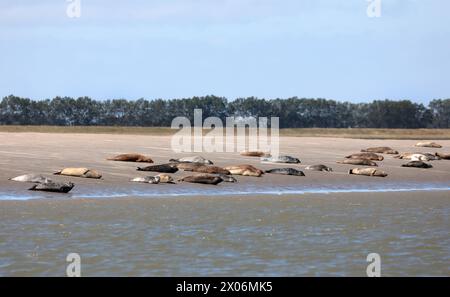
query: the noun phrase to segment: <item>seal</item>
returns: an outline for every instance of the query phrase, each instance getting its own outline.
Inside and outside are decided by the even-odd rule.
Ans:
[[[436,152],[435,155],[436,156],[442,159],[449,160],[450,160],[450,154]]]
[[[259,177],[265,173],[262,170],[258,169],[251,165],[245,164],[243,165],[228,166],[223,169],[229,170],[228,171],[233,175],[239,175],[248,176]]]
[[[240,155],[244,156],[253,157],[262,157],[268,155],[268,153],[266,153],[259,151],[244,151],[240,152]]]
[[[218,174],[229,175],[231,174],[230,171],[220,167],[216,166],[207,165],[203,165],[201,166],[197,166],[190,169],[185,169],[185,171],[190,171],[202,173],[213,174]]]
[[[365,159],[381,161],[385,158],[384,157],[376,154],[377,153],[366,152],[362,152],[364,153],[358,153],[349,155],[344,158],[357,159]]]
[[[36,191],[56,192],[59,193],[66,193],[70,192],[73,188],[74,184],[70,182],[68,183],[61,183],[53,182],[49,182],[39,183],[30,188],[29,190]]]
[[[174,173],[178,171],[178,168],[171,164],[162,164],[160,165],[153,165],[141,168],[142,167],[138,167],[137,170],[140,171],[148,171],[164,173]]]
[[[185,157],[178,159],[170,159],[169,162],[180,163],[200,163],[204,165],[213,165],[213,162],[200,156],[192,156],[190,157]]]
[[[394,156],[394,158],[403,159],[414,161],[422,161],[439,160],[440,158],[439,156],[433,155],[429,153],[403,153],[396,156]]]
[[[8,179],[10,180],[18,182],[40,183],[48,182],[52,181],[51,180],[42,175],[32,174],[27,174],[23,175]]]
[[[237,181],[238,180],[230,175],[219,174],[215,176],[221,177],[224,182],[236,183]]]
[[[170,184],[174,183],[174,181],[172,177],[170,175],[166,174],[159,174],[155,176],[158,177],[159,177],[160,181],[158,182],[163,183],[172,183]]]
[[[261,162],[281,163],[291,163],[295,164],[300,163],[302,162],[297,158],[296,158],[289,156],[283,155],[281,155],[277,157],[270,156],[262,157],[260,159]]]
[[[156,184],[160,183],[160,177],[158,176],[148,176],[144,177],[137,177],[130,180],[132,182],[147,183],[152,184]]]
[[[153,163],[153,160],[150,158],[140,154],[133,153],[129,153],[127,154],[122,154],[109,158],[107,158],[107,160],[116,161],[133,162],[152,163]]]
[[[343,164],[357,165],[374,166],[378,166],[377,163],[371,160],[367,159],[345,159],[347,160],[340,161],[336,161],[336,163]]]
[[[395,150],[389,147],[372,147],[370,148],[369,148],[361,150],[361,152],[370,152],[374,153],[391,154],[398,154],[398,151]]]
[[[180,181],[192,183],[208,184],[212,185],[216,185],[224,181],[223,180],[221,177],[212,175],[202,174],[204,175],[196,175],[184,177],[179,180]]]
[[[200,163],[169,163],[173,166],[174,166],[180,170],[191,171],[192,171],[196,168],[203,166],[205,166],[204,164]]]
[[[348,173],[350,174],[359,175],[371,176],[380,177],[386,177],[388,174],[385,172],[384,171],[373,168],[352,168],[354,169],[350,169]]]
[[[293,168],[278,168],[274,169],[266,170],[265,173],[276,174],[288,175],[299,176],[305,176],[304,172],[301,171]]]
[[[426,163],[422,161],[411,161],[409,162],[400,166],[405,167],[423,168],[430,168],[434,167],[430,164]]]
[[[438,144],[434,142],[419,142],[414,145],[417,147],[425,147],[438,148],[442,148],[442,145]]]
[[[94,170],[91,170],[87,168],[66,168],[54,173],[54,175],[61,175],[77,177],[88,178],[100,179],[102,176],[100,173]]]
[[[321,164],[317,164],[319,165],[310,165],[305,168],[306,170],[317,171],[324,171],[331,172],[333,171],[332,168],[326,166]]]

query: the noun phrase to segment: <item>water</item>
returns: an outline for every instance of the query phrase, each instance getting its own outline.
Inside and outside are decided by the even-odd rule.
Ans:
[[[143,276],[365,276],[367,254],[374,252],[379,253],[382,261],[382,276],[449,275],[450,251],[450,196],[448,191],[329,193],[278,195],[238,195],[216,196],[205,193],[200,197],[190,196],[183,197],[167,196],[156,199],[147,196],[135,197],[92,199],[36,199],[28,201],[0,201],[0,216],[0,275],[13,275],[64,276],[67,263],[65,259],[68,253],[80,253],[82,276],[124,275]]]

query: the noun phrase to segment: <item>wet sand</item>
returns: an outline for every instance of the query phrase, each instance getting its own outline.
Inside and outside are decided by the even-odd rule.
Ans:
[[[414,148],[415,140],[371,140],[320,138],[281,138],[281,152],[300,158],[303,164],[260,164],[259,158],[242,157],[237,153],[201,153],[219,166],[248,163],[260,168],[293,167],[303,170],[307,165],[319,163],[333,167],[334,173],[305,171],[306,177],[267,175],[260,178],[237,176],[238,184],[224,183],[217,186],[197,185],[184,183],[151,185],[130,183],[129,178],[147,175],[135,170],[138,164],[106,161],[107,157],[120,153],[137,152],[151,156],[157,165],[170,159],[194,154],[173,154],[170,149],[170,137],[158,136],[75,134],[0,133],[0,221],[0,276],[64,276],[67,263],[65,259],[68,253],[79,253],[82,258],[82,276],[365,276],[367,253],[380,253],[382,261],[382,276],[449,276],[450,244],[450,160],[432,161],[433,169],[400,168],[404,162],[386,154],[379,167],[390,174],[383,178],[347,175],[349,165],[335,164],[336,160],[370,146],[390,146],[402,152],[449,152],[450,141],[437,141],[445,147],[441,149]],[[45,174],[56,180],[73,181],[77,185],[69,195],[35,193],[27,190],[30,185],[6,180],[11,177],[31,172]],[[71,166],[92,168],[103,172],[103,180],[94,180],[50,175],[55,171]],[[178,171],[174,179],[191,174]]]
[[[182,183],[171,185],[164,184],[154,185],[130,183],[129,179],[137,176],[156,175],[157,173],[138,172],[135,168],[146,164],[107,161],[106,158],[120,153],[135,152],[145,154],[153,158],[156,164],[166,163],[169,159],[198,154],[194,153],[175,154],[171,151],[170,144],[171,136],[114,135],[102,134],[73,134],[19,133],[0,133],[0,192],[5,197],[29,197],[34,195],[41,196],[26,190],[31,185],[8,181],[8,178],[27,173],[40,173],[61,181],[71,181],[77,184],[68,197],[99,197],[172,194],[177,195],[197,195],[205,191],[221,194],[243,194],[247,193],[272,194],[280,192],[295,193],[313,189],[320,191],[330,189],[342,191],[346,190],[421,189],[445,189],[450,187],[450,160],[431,161],[433,169],[403,168],[399,166],[407,161],[395,159],[390,155],[385,155],[385,160],[379,163],[379,168],[386,171],[390,176],[383,178],[357,176],[346,174],[350,168],[359,166],[336,164],[336,160],[342,160],[346,155],[359,152],[363,148],[374,146],[389,146],[401,152],[450,152],[450,140],[437,141],[445,147],[440,149],[419,148],[412,146],[418,141],[412,140],[373,140],[330,138],[314,138],[282,137],[280,141],[280,153],[301,158],[302,164],[261,164],[258,158],[240,156],[239,153],[200,153],[205,157],[214,161],[215,165],[222,166],[240,164],[251,164],[262,169],[282,167],[293,167],[302,170],[309,164],[324,164],[333,168],[333,173],[305,171],[307,177],[298,177],[267,174],[260,178],[237,176],[238,184],[223,183],[215,187]],[[65,167],[86,167],[98,170],[103,174],[103,180],[95,180],[70,177],[52,176],[52,173]],[[173,178],[178,179],[191,173],[178,171]],[[46,197],[60,197],[61,195],[46,195]]]

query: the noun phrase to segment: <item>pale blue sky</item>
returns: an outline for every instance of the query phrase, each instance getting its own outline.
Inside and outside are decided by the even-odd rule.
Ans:
[[[82,0],[81,18],[73,19],[66,17],[66,0],[0,0],[0,97],[12,94],[38,99],[59,96],[90,96],[97,99],[116,98],[175,98],[213,94],[230,98],[253,96],[269,98],[297,96],[302,97],[321,97],[340,100],[369,101],[376,99],[410,99],[425,103],[434,98],[450,98],[450,0],[382,0],[382,14],[380,18],[370,18],[366,16],[367,0],[137,0],[119,1]]]

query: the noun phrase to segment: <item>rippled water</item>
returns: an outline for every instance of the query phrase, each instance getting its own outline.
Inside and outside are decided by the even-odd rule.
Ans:
[[[67,253],[80,253],[82,276],[112,275],[165,276],[297,276],[301,275],[324,276],[365,276],[367,253],[380,253],[382,264],[382,275],[449,275],[450,251],[450,191],[422,191],[420,192],[348,193],[248,196],[214,196],[204,192],[202,197],[159,197],[162,199],[146,199],[151,197],[129,197],[117,199],[39,199],[28,201],[0,201],[0,275],[65,275]]]

